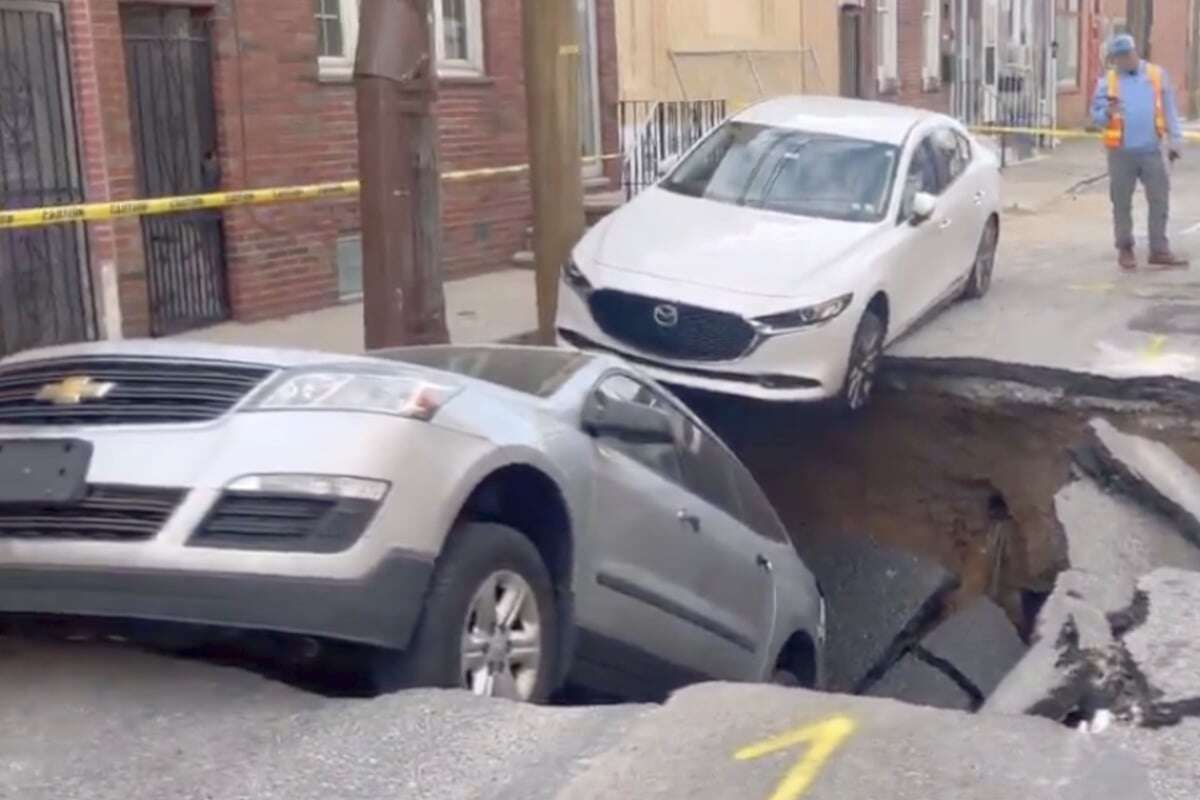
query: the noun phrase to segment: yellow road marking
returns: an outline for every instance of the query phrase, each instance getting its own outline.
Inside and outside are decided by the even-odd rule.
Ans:
[[[816,724],[803,727],[743,748],[736,752],[734,758],[739,761],[751,761],[801,745],[810,745],[804,755],[787,774],[770,796],[770,800],[797,800],[809,789],[830,757],[856,729],[856,722],[844,716],[838,716]]]

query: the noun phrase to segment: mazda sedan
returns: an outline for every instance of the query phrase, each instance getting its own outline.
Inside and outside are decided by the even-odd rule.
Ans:
[[[883,349],[933,310],[958,297],[981,298],[990,288],[999,234],[999,178],[997,158],[952,118],[908,107],[838,98],[799,97],[768,100],[729,119],[688,152],[662,181],[595,226],[580,242],[562,273],[557,326],[561,343],[586,351],[619,353],[666,383],[772,401],[837,400],[853,411],[868,403]]]
[[[0,361],[0,615],[116,621],[292,635],[381,689],[405,685],[463,687],[480,694],[539,701],[567,682],[629,697],[656,697],[687,682],[709,679],[819,684],[825,629],[824,600],[775,513],[750,474],[702,422],[654,382],[616,359],[548,348],[444,347],[401,350],[360,357],[158,341],[78,345],[31,352]]]

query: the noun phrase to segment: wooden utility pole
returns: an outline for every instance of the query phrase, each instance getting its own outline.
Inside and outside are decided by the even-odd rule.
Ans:
[[[584,224],[579,94],[581,54],[577,0],[523,0],[523,38],[529,150],[535,222],[534,233],[539,341],[551,345],[555,339],[554,325],[560,271],[583,232]]]
[[[435,109],[437,86],[429,0],[362,0],[360,32],[355,68],[362,220],[365,341],[367,349],[448,341],[440,253],[440,187]]]

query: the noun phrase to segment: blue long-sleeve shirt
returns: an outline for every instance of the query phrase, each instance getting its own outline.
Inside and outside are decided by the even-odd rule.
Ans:
[[[1123,149],[1134,152],[1145,152],[1158,150],[1161,146],[1155,126],[1155,102],[1153,86],[1146,69],[1146,62],[1142,60],[1135,74],[1118,70],[1120,100],[1124,125]],[[1173,89],[1166,69],[1162,70],[1163,108],[1167,129],[1167,134],[1172,145],[1179,145],[1182,141],[1182,132]],[[1107,71],[1098,80],[1091,108],[1092,119],[1097,126],[1104,127],[1108,122],[1108,104]]]

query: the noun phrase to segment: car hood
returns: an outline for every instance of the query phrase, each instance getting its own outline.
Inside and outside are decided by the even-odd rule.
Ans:
[[[878,224],[849,222],[797,216],[688,197],[653,187],[616,213],[604,230],[594,254],[597,263],[612,270],[642,274],[663,280],[756,296],[793,297],[804,293],[805,285],[827,268],[836,268],[839,261],[871,236]]]

